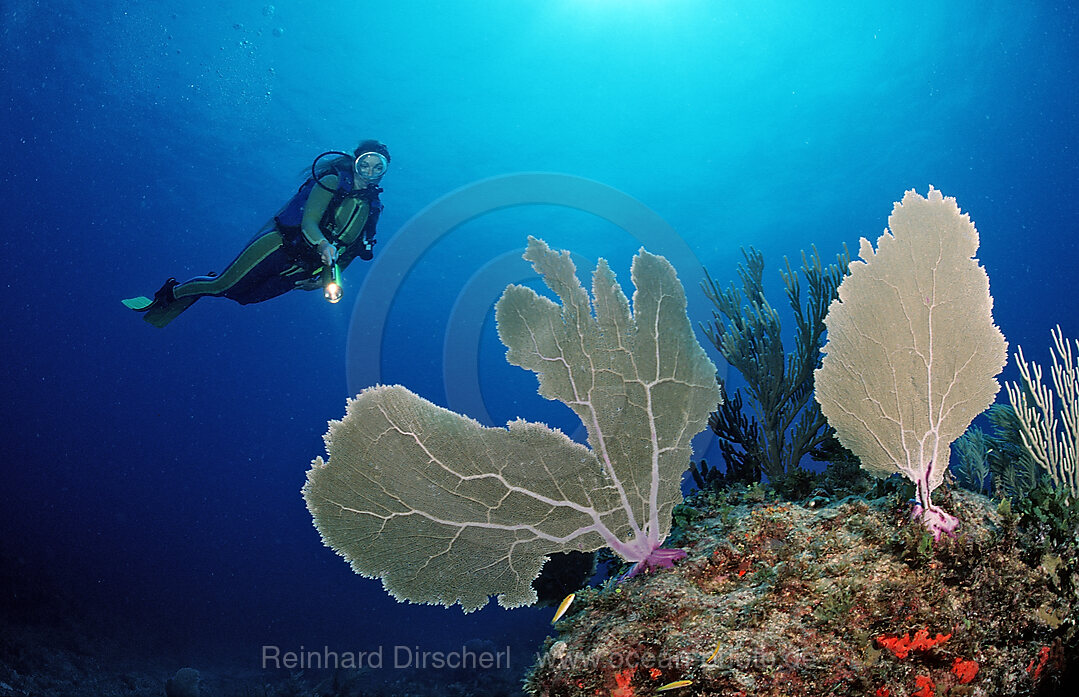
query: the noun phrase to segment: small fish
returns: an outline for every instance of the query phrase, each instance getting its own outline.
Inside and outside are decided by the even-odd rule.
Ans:
[[[554,616],[551,621],[551,624],[556,623],[567,611],[575,597],[575,593],[571,593],[565,597],[558,607]]]
[[[710,662],[717,656],[721,646],[721,641],[722,640],[718,641],[714,650],[708,658],[703,662],[707,664]]]
[[[691,685],[694,681],[686,679],[671,682],[661,686],[656,689],[656,692],[662,692],[679,688]]]

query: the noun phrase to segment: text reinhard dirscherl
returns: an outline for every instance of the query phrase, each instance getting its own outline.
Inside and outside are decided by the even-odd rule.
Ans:
[[[370,651],[334,651],[325,646],[320,649],[306,649],[302,645],[296,650],[287,651],[276,645],[263,645],[261,655],[261,669],[315,670],[322,669],[381,669],[385,667],[396,669],[436,669],[497,670],[510,668],[510,650],[508,646],[503,651],[476,650],[463,646],[459,650],[443,651],[425,651],[417,647],[395,645],[387,651],[382,646]]]

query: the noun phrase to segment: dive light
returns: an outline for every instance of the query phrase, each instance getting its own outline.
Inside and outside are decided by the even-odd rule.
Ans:
[[[340,269],[337,263],[333,263],[325,266],[324,265],[323,274],[324,298],[331,303],[336,303],[341,299],[343,292],[340,281]]]

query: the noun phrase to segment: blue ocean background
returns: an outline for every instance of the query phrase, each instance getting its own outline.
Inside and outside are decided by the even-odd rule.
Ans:
[[[474,639],[511,650],[514,669],[523,672],[550,629],[551,608],[478,610],[400,604],[321,544],[299,492],[311,459],[322,453],[327,421],[343,416],[352,366],[372,359],[350,353],[375,309],[363,306],[365,277],[390,254],[396,232],[449,193],[500,176],[536,171],[585,178],[622,192],[660,216],[718,281],[734,282],[743,245],[763,251],[771,301],[785,306],[778,268],[814,244],[826,260],[880,234],[904,190],[937,187],[971,215],[981,235],[980,258],[990,277],[995,319],[1014,350],[1046,363],[1052,326],[1079,337],[1076,291],[1079,205],[1079,8],[1067,2],[781,2],[773,0],[640,0],[219,2],[4,0],[0,3],[0,192],[3,204],[2,439],[0,552],[8,611],[60,616],[174,667],[218,663],[258,670],[261,646],[450,650]],[[425,248],[397,248],[416,263],[402,270],[372,369],[383,383],[400,383],[441,405],[460,371],[474,372],[490,418],[497,425],[519,416],[575,430],[569,410],[536,397],[534,377],[505,363],[490,311],[461,318],[453,307],[487,265],[538,237],[591,263],[604,256],[630,293],[629,263],[642,242],[625,230],[579,208],[543,204],[499,207],[446,231]],[[219,271],[298,187],[315,154],[370,138],[383,140],[392,152],[375,261],[347,269],[344,302],[331,306],[317,293],[296,293],[246,308],[222,299],[203,299],[165,329],[152,328],[118,301],[156,290],[165,279]],[[446,350],[450,316],[480,329],[474,351]],[[699,322],[705,321],[701,267],[678,267]],[[530,278],[522,260],[507,281]]]

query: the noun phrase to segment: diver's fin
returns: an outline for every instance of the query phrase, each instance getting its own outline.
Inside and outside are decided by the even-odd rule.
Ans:
[[[169,278],[155,294],[153,299],[142,296],[123,300],[123,304],[132,310],[144,313],[144,320],[153,325],[160,328],[165,326],[202,296],[196,295],[176,298],[173,290],[178,284],[175,278]]]
[[[174,299],[165,303],[153,304],[144,311],[143,319],[147,322],[155,326],[160,328],[165,326],[195,302],[201,296],[190,296],[181,298]]]
[[[148,298],[144,296],[139,296],[134,298],[124,299],[121,302],[128,308],[138,312],[143,312],[149,309],[153,303],[153,299]]]

